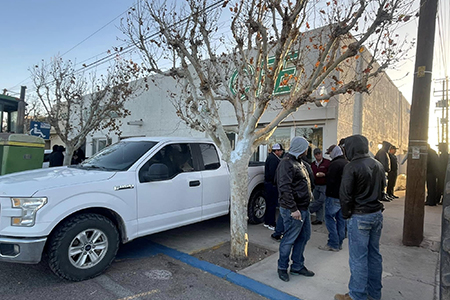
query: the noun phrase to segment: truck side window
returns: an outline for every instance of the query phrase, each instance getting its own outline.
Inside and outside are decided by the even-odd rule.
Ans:
[[[210,144],[199,144],[203,160],[205,170],[214,170],[219,168],[220,167],[220,163],[218,154],[216,149],[214,145]]]
[[[157,181],[170,179],[181,173],[194,171],[191,152],[189,144],[173,144],[165,146],[148,161],[143,166],[139,171],[139,181],[142,182]]]

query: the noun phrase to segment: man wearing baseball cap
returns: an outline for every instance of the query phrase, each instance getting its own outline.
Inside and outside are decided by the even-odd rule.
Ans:
[[[320,148],[315,148],[313,152],[315,160],[311,165],[314,176],[314,184],[315,184],[313,192],[314,199],[309,208],[310,213],[316,213],[316,220],[312,221],[312,225],[319,225],[323,223],[324,219],[325,198],[326,198],[325,192],[326,190],[326,175],[330,164],[330,160],[324,158],[322,152]]]

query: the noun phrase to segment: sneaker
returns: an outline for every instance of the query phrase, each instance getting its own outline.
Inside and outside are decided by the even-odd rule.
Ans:
[[[271,225],[264,224],[264,227],[268,228],[270,230],[274,231],[275,230],[275,226]]]
[[[289,276],[287,272],[287,270],[282,270],[278,269],[278,275],[281,280],[287,282],[289,281]]]
[[[389,200],[386,196],[382,198],[381,201],[387,202],[391,202],[390,198]]]
[[[336,294],[334,297],[335,300],[352,300],[352,298],[350,297],[348,293],[347,294],[343,295],[345,294]]]
[[[290,272],[291,275],[295,275],[295,276],[299,275],[308,276],[306,277],[311,277],[315,275],[315,273],[309,270],[305,267],[302,268],[302,269],[298,271],[294,270],[291,269]]]
[[[280,242],[282,237],[282,235],[276,235],[274,232],[272,235],[271,233],[271,238],[275,240],[276,241]]]
[[[317,220],[315,220],[310,223],[313,225],[320,225],[324,222]]]
[[[338,252],[340,249],[333,248],[331,247],[327,244],[328,245],[322,246],[322,245],[318,247],[318,249],[326,251],[329,251]]]
[[[391,198],[398,199],[399,197],[393,194],[389,195]]]

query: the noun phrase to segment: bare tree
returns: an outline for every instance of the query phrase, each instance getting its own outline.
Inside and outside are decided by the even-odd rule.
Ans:
[[[393,30],[411,18],[408,12],[412,3],[398,0],[294,1],[270,0],[246,0],[226,1],[188,0],[182,8],[164,2],[140,0],[129,12],[121,27],[131,43],[138,49],[145,62],[145,69],[151,74],[163,74],[177,79],[182,86],[182,93],[171,96],[179,117],[194,129],[207,132],[223,152],[231,173],[231,256],[237,258],[245,257],[247,248],[247,180],[248,163],[253,152],[270,137],[281,121],[307,102],[321,105],[332,97],[346,93],[369,92],[373,78],[399,59],[408,44],[397,36]],[[234,112],[235,126],[224,126],[220,113],[224,105]],[[259,124],[260,117],[269,109],[276,110],[276,115],[270,123],[263,125]],[[224,23],[227,29],[225,34],[218,21],[223,10],[231,16]],[[236,134],[234,150],[226,134],[231,132]],[[364,61],[364,67],[357,73],[356,62],[360,56]],[[171,67],[162,68],[169,62]]]
[[[46,121],[46,118],[43,109],[41,101],[37,98],[34,98],[29,101],[28,100],[25,109],[24,131],[25,132],[29,131],[31,121],[37,121],[42,122]]]
[[[66,154],[64,160],[64,165],[70,165],[74,150],[78,149],[85,141],[86,136],[93,131],[100,129],[118,130],[122,119],[130,114],[123,104],[138,90],[138,78],[140,69],[136,63],[118,58],[109,66],[104,74],[98,76],[95,71],[90,72],[82,70],[76,70],[72,61],[64,61],[59,57],[54,57],[48,64],[43,61],[30,70],[36,93],[47,115],[47,121],[51,124],[66,147]]]

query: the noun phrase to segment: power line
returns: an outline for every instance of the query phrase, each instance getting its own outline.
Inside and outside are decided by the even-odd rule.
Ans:
[[[80,45],[85,42],[93,36],[105,28],[119,18],[129,10],[129,8],[123,12],[104,25],[94,32],[75,45],[71,48],[62,54],[61,53],[61,57],[62,57],[76,48]],[[20,82],[14,86],[8,89],[8,91],[9,91],[17,87],[23,83],[24,82],[31,78],[31,76],[28,76],[28,77]],[[130,7],[135,7],[133,6],[137,4],[135,3]],[[94,58],[92,57],[87,60]]]
[[[80,68],[74,71],[74,74],[78,74],[80,73],[94,68],[110,61],[116,57],[116,53],[113,52],[89,64],[85,64]],[[218,6],[222,4],[227,0],[218,0],[205,8],[200,12],[207,12],[218,7]],[[133,44],[124,47],[122,46],[117,46],[122,48],[121,53],[125,54],[130,52],[137,47]],[[175,23],[169,26],[171,28],[182,24],[188,21],[192,14],[191,14],[182,19]],[[151,34],[143,39],[146,40],[151,39],[159,34],[159,31]],[[30,78],[31,76],[24,80],[24,81]],[[127,9],[125,13],[129,10]],[[96,31],[97,33],[100,29]],[[109,22],[110,23],[113,21]]]

